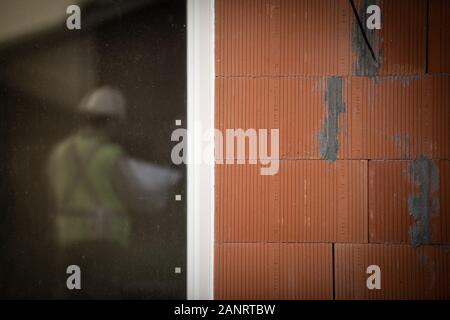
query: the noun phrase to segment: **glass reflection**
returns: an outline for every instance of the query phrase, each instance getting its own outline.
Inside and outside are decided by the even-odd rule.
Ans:
[[[186,236],[185,201],[174,201],[176,194],[185,194],[185,168],[174,166],[170,159],[171,143],[170,136],[175,118],[185,120],[186,57],[185,5],[183,1],[160,0],[124,1],[72,1],[46,0],[37,5],[34,0],[0,4],[0,76],[0,172],[1,176],[0,257],[0,298],[186,298]],[[81,30],[66,30],[66,6],[77,3],[81,9]],[[75,264],[81,268],[81,290],[68,290],[66,282],[69,276],[66,268]],[[26,24],[6,18],[17,13],[25,14]]]

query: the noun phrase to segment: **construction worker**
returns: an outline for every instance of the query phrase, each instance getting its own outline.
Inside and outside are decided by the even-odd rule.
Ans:
[[[111,141],[111,133],[118,122],[125,120],[126,104],[123,94],[118,90],[105,85],[88,94],[81,102],[78,109],[86,124],[74,134],[65,139],[55,147],[50,156],[47,169],[55,220],[56,236],[61,249],[63,267],[70,264],[79,265],[83,273],[84,293],[80,297],[121,297],[124,281],[121,277],[125,272],[123,266],[133,229],[131,214],[148,214],[152,209],[164,207],[169,196],[169,188],[175,186],[181,177],[176,171],[140,161],[127,156],[121,146]]]

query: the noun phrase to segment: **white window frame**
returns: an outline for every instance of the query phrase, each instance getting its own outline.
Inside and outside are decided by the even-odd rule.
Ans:
[[[204,131],[214,129],[214,83],[215,79],[214,62],[214,0],[187,0],[187,126],[188,130],[187,145],[187,155],[188,159],[187,170],[187,298],[206,300],[214,298],[213,290],[214,280],[214,164],[192,162],[193,155],[204,154],[204,143],[201,138]],[[194,134],[194,127],[200,127],[202,131],[200,134]],[[209,151],[213,154],[209,155],[214,160],[214,150]]]

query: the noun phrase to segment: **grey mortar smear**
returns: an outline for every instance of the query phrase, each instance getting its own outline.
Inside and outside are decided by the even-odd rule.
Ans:
[[[415,195],[410,195],[408,199],[408,206],[410,214],[414,217],[415,223],[410,229],[411,243],[413,246],[417,246],[431,243],[430,230],[430,216],[436,214],[439,208],[439,200],[435,194],[439,189],[439,169],[433,160],[424,156],[420,156],[411,163],[409,168],[409,172],[415,184],[419,186],[419,193]]]
[[[339,148],[339,115],[345,111],[345,104],[343,100],[343,82],[342,77],[333,76],[327,79],[327,84],[325,94],[325,101],[327,112],[319,137],[321,158],[332,161],[336,161]]]
[[[408,134],[404,134],[400,133],[396,134],[392,137],[395,144],[401,153],[402,160],[403,159],[407,159],[410,153],[411,138]]]
[[[357,56],[356,62],[354,68],[355,75],[366,76],[376,75],[378,73],[379,65],[373,58],[369,49],[365,41],[355,16],[353,20],[352,29],[352,47]],[[368,41],[371,45],[378,60],[380,63],[381,57],[378,47],[378,40],[375,33],[380,30],[368,30],[366,24],[366,10],[369,5],[378,4],[378,1],[364,0],[362,6],[359,11],[359,16],[363,26]]]

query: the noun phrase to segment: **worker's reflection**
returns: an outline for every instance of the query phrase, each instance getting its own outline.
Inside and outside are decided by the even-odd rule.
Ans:
[[[125,154],[121,146],[113,142],[110,138],[117,123],[125,119],[126,105],[124,97],[119,90],[108,87],[101,87],[86,96],[80,104],[79,110],[85,122],[81,129],[58,144],[51,153],[47,169],[50,185],[51,199],[54,204],[57,238],[61,248],[63,257],[62,266],[73,264],[81,266],[83,278],[82,297],[119,297],[125,295],[126,283],[129,279],[125,265],[133,261],[127,261],[129,254],[128,248],[133,227],[133,214],[149,214],[152,210],[164,207],[166,201],[170,196],[169,188],[175,185],[180,178],[178,172],[133,159]]]

